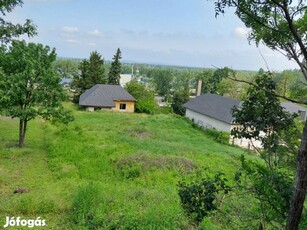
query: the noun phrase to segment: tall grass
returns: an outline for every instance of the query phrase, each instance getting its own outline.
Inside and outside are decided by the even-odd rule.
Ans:
[[[195,129],[186,120],[176,116],[163,114],[157,115],[130,114],[106,111],[99,111],[91,113],[78,110],[72,107],[76,120],[67,126],[38,120],[31,122],[24,149],[18,149],[15,145],[17,138],[17,121],[4,118],[0,118],[0,196],[0,216],[24,216],[28,218],[45,217],[49,229],[58,229],[58,225],[66,229],[188,229],[194,229],[181,207],[176,185],[179,181],[190,177],[206,168],[206,172],[213,175],[217,172],[223,172],[231,180],[239,164],[238,158],[241,154],[246,152],[238,148],[217,143],[200,131]],[[206,219],[200,226],[206,227],[213,230],[218,225],[217,220]],[[27,188],[30,192],[22,194],[13,194],[14,189],[18,187]],[[5,218],[0,218],[0,225],[4,224]]]

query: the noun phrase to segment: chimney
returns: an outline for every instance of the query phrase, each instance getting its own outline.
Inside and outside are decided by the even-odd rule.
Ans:
[[[202,84],[202,80],[198,80],[197,92],[196,96],[200,96],[201,94]]]

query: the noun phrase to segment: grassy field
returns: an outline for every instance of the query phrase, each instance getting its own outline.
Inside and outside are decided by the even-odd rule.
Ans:
[[[222,172],[231,180],[240,164],[238,159],[241,154],[246,154],[251,158],[255,157],[239,148],[217,143],[192,126],[188,121],[183,118],[172,115],[156,115],[130,114],[106,111],[102,111],[91,113],[78,110],[71,105],[67,106],[74,110],[75,121],[68,125],[64,125],[37,120],[30,122],[25,148],[21,149],[16,147],[18,136],[18,121],[3,117],[0,120],[0,226],[5,225],[5,216],[17,216],[34,219],[39,216],[47,221],[48,229],[193,229],[193,226],[181,208],[177,185],[178,181],[191,178],[197,174],[201,173],[213,175],[217,172]],[[216,218],[206,218],[199,227],[205,229],[228,229]],[[13,194],[15,188],[26,188],[29,192]]]

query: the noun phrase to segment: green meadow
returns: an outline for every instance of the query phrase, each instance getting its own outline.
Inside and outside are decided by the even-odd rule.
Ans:
[[[195,229],[196,227],[185,214],[181,206],[177,185],[179,181],[191,179],[198,175],[211,176],[218,172],[223,172],[230,183],[240,165],[239,156],[244,153],[248,158],[257,158],[250,153],[239,148],[228,145],[219,144],[199,130],[194,128],[188,120],[179,116],[162,114],[156,115],[133,114],[105,111],[89,112],[81,111],[69,104],[69,109],[73,110],[75,121],[66,126],[55,122],[47,122],[38,119],[30,122],[25,147],[21,149],[16,147],[18,138],[18,120],[2,117],[0,119],[0,229],[5,223],[5,216],[11,216],[32,219],[39,217],[46,220],[47,227],[38,229]],[[227,229],[225,222],[216,215],[207,218],[200,224],[199,229]],[[22,193],[14,193],[15,188],[23,188],[28,191]]]

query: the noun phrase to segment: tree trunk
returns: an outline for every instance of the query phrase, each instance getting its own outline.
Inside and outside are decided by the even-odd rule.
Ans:
[[[298,228],[301,217],[304,204],[307,187],[307,122],[305,122],[301,143],[297,158],[297,164],[296,175],[295,186],[290,206],[290,210],[288,215],[287,220],[286,230],[297,230]]]
[[[19,148],[22,148],[24,146],[24,142],[27,128],[27,120],[23,121],[25,120],[20,120],[19,125]]]

